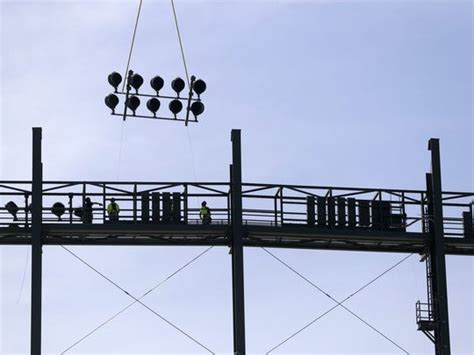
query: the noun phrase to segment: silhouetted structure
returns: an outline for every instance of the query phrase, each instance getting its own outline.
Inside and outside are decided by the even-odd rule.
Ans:
[[[230,247],[232,259],[234,333],[234,353],[245,354],[244,282],[243,261],[243,247],[260,247],[418,253],[426,260],[428,302],[415,304],[418,328],[435,343],[436,355],[450,355],[449,326],[446,279],[445,254],[458,255],[474,255],[474,249],[472,192],[442,192],[439,143],[436,138],[429,141],[432,167],[426,178],[427,190],[412,190],[307,186],[245,183],[241,181],[240,130],[232,130],[233,155],[229,182],[116,182],[95,181],[87,182],[63,181],[42,181],[41,128],[33,128],[33,181],[0,181],[0,196],[21,206],[15,209],[16,221],[12,217],[12,206],[0,209],[0,245],[32,245],[32,289],[31,354],[41,354],[41,319],[42,245],[100,245],[107,246],[130,245],[208,245]],[[75,206],[87,196],[104,204],[113,198],[120,200],[120,221],[109,222],[105,208],[91,208],[91,223],[83,224],[75,214]],[[190,199],[196,197],[212,201],[213,211],[212,225],[200,223],[199,206],[190,205]],[[58,201],[50,208],[42,207],[45,199]],[[242,208],[244,203],[254,208]]]
[[[111,114],[115,116],[121,116],[125,121],[127,117],[132,118],[142,118],[164,120],[183,121],[187,127],[189,122],[198,122],[198,117],[204,112],[205,107],[201,100],[201,95],[206,91],[207,87],[206,83],[201,79],[192,76],[188,82],[189,90],[187,97],[180,96],[181,92],[185,89],[186,85],[184,80],[178,77],[171,81],[171,87],[177,96],[167,96],[160,93],[164,86],[164,80],[159,76],[153,77],[150,81],[150,86],[156,92],[152,94],[140,92],[139,91],[145,81],[142,76],[129,70],[124,87],[126,90],[119,91],[118,87],[122,82],[122,76],[117,72],[112,72],[108,77],[109,84],[114,88],[114,92],[106,96],[104,101],[107,107],[111,108]],[[173,117],[163,116],[156,116],[161,106],[161,100],[169,101],[168,107]],[[149,112],[147,115],[136,113],[141,103],[140,97],[147,99],[146,106]],[[120,101],[119,96],[123,96],[124,110],[122,115],[115,112]],[[178,115],[183,109],[183,101],[186,106],[185,111],[185,118],[179,118]],[[131,93],[132,87],[136,93]],[[198,98],[193,98],[195,93]],[[128,109],[132,112],[130,115]]]

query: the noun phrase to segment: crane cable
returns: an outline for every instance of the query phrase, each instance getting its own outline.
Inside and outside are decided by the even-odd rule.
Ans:
[[[139,3],[138,9],[131,41],[126,68],[124,75],[123,83],[122,88],[122,92],[124,91],[127,80],[129,68],[130,67],[131,59],[134,47],[135,40],[142,7],[143,1],[144,0],[140,0]],[[120,174],[121,159],[123,142],[124,130],[124,126],[125,122],[122,120],[119,146],[118,161],[117,176],[117,180]]]
[[[186,78],[188,84],[188,88],[191,89],[190,86],[189,74],[185,56],[183,43],[180,32],[177,16],[174,0],[171,0],[171,4],[173,13],[176,30],[180,47],[181,55],[185,72]]]
[[[186,79],[188,85],[188,89],[191,91],[190,81],[188,68],[185,55],[183,42],[182,39],[176,10],[174,0],[170,0],[172,9],[175,26],[179,44],[180,48],[181,57],[183,65],[185,71]],[[189,144],[191,155],[192,170],[195,182],[197,182],[197,177],[195,163],[195,159],[194,150],[190,133],[188,128],[186,129],[188,142]],[[198,201],[198,197],[196,195],[195,200]]]
[[[76,254],[69,249],[62,245],[60,246],[64,249],[74,257],[84,264],[103,278],[120,290],[135,301],[140,304],[154,314],[163,321],[185,336],[192,341],[210,353],[214,355],[215,353],[207,347],[183,330],[150,307],[144,303],[138,298],[123,288],[115,282],[81,258]]]
[[[132,37],[131,44],[128,57],[126,69],[124,75],[124,79],[122,89],[122,91],[124,91],[127,80],[129,67],[130,65],[132,55],[136,36],[138,25],[140,17],[143,0],[140,0],[139,3],[136,19]]]
[[[413,253],[403,258],[370,281],[365,284],[341,301],[340,302],[318,286],[281,259],[272,253],[266,248],[262,247],[263,250],[272,257],[298,276],[336,303],[337,304],[295,332],[265,353],[268,354],[275,350],[310,326],[333,310],[340,306],[362,322],[387,340],[408,355],[410,353],[387,336],[342,304],[348,300],[398,266],[413,255]]]

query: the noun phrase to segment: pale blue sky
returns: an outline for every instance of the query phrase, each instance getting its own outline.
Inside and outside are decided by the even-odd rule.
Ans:
[[[422,189],[429,166],[428,138],[441,138],[443,181],[445,190],[473,191],[473,4],[469,1],[176,1],[190,72],[207,80],[206,109],[201,123],[186,128],[176,123],[141,120],[125,122],[109,116],[102,98],[111,91],[105,78],[111,70],[124,71],[138,1],[2,1],[0,7],[1,52],[0,139],[0,179],[29,179],[31,175],[31,126],[43,126],[44,178],[66,180],[226,181],[231,157],[230,129],[242,128],[244,181],[259,182]],[[44,353],[58,354],[130,300],[55,246],[44,248]],[[215,248],[195,264],[147,298],[147,302],[219,354],[231,353],[232,341],[230,259],[226,249]],[[332,305],[258,248],[245,251],[247,340],[249,354],[261,354]],[[416,300],[425,298],[424,266],[415,256],[346,304],[414,354],[432,354],[432,344],[416,328],[414,309]],[[202,350],[141,307],[136,306],[70,352],[75,354],[122,353],[200,354]],[[398,254],[273,250],[277,254],[337,298],[341,299],[404,256]],[[140,294],[202,250],[198,248],[109,248],[75,247],[75,251],[125,287]],[[342,310],[336,310],[277,350],[274,354],[397,354],[401,351]],[[184,74],[169,1],[144,1],[131,68],[148,78],[158,73],[168,80]],[[0,354],[26,353],[29,348],[29,270],[21,299],[17,305],[27,252],[25,247],[0,247]],[[452,354],[474,354],[474,263],[471,257],[447,257]]]

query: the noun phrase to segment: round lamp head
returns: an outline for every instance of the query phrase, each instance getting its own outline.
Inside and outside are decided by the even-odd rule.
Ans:
[[[200,101],[196,101],[192,103],[190,109],[194,116],[196,116],[196,117],[203,113],[205,108],[203,103]]]
[[[193,85],[193,89],[199,97],[205,91],[207,87],[206,83],[203,80],[199,79],[195,81]]]
[[[133,74],[130,79],[130,84],[136,91],[138,94],[138,89],[140,88],[144,81],[142,76],[138,74]]]
[[[160,90],[163,88],[164,84],[164,80],[159,76],[156,76],[152,78],[150,82],[151,87],[157,92],[157,96],[158,95]]]
[[[180,100],[174,99],[176,100],[172,100],[169,104],[169,108],[172,113],[176,116],[176,114],[180,112],[182,110],[183,106]]]
[[[58,202],[54,203],[51,209],[51,211],[54,215],[58,217],[58,220],[61,220],[61,216],[65,213],[65,206],[61,202]]]
[[[16,203],[12,201],[10,201],[5,204],[5,208],[9,214],[10,213],[13,217],[13,220],[15,221],[19,220],[17,218],[17,214],[19,209]]]
[[[120,84],[122,81],[122,76],[117,72],[112,72],[112,73],[108,75],[108,81],[111,86],[114,87],[114,88],[117,93],[117,89]]]
[[[160,101],[156,98],[152,98],[147,101],[147,107],[156,117],[156,112],[159,110],[160,106]]]
[[[115,109],[119,102],[119,98],[114,94],[109,94],[109,95],[105,97],[105,102],[106,106],[110,108],[112,111],[113,114],[115,111]]]
[[[178,95],[178,98],[180,93],[185,87],[185,83],[184,80],[178,77],[179,78],[174,79],[171,84],[172,88]]]
[[[140,99],[136,96],[131,96],[127,99],[126,103],[127,107],[131,109],[132,110],[134,115],[137,108],[139,107],[140,103]]]

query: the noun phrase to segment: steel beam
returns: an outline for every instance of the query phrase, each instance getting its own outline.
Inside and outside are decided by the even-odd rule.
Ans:
[[[451,355],[450,346],[449,321],[447,291],[444,236],[443,223],[442,195],[441,172],[440,162],[439,139],[430,138],[428,148],[431,152],[431,182],[428,187],[428,193],[432,208],[432,217],[430,225],[430,231],[432,235],[430,250],[430,255],[432,266],[433,294],[436,326],[435,333],[435,349],[436,355]]]
[[[31,273],[32,277],[31,284],[31,355],[41,355],[41,338],[42,294],[42,178],[42,161],[41,146],[42,132],[41,128],[35,127],[33,130],[33,137],[32,192],[32,223],[31,227],[32,239],[32,266]]]
[[[232,163],[230,180],[231,184],[232,227],[232,242],[231,246],[232,264],[233,303],[234,343],[234,355],[246,355],[245,342],[245,318],[244,295],[244,276],[243,253],[243,246],[242,205],[242,185],[241,162],[241,139],[240,130],[232,130],[231,134],[232,148]]]

